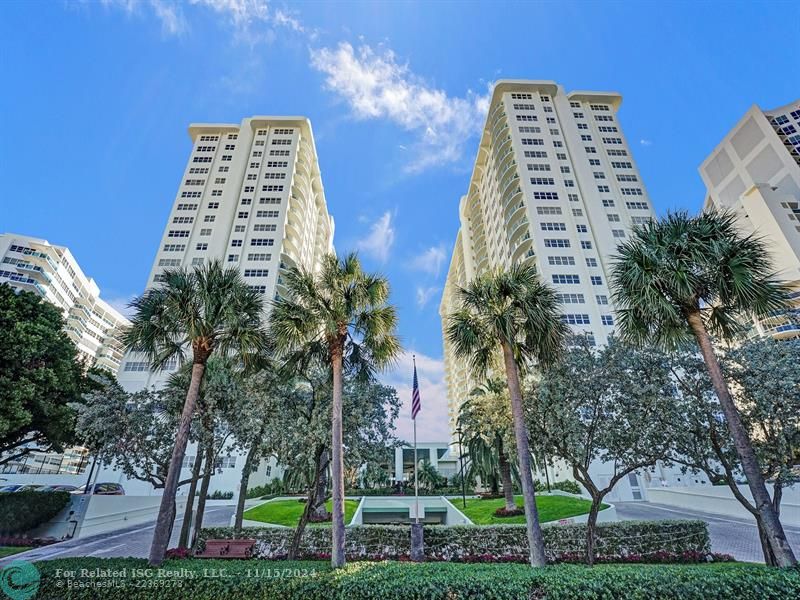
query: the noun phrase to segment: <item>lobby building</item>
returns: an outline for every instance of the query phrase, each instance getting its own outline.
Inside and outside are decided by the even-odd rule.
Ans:
[[[80,356],[89,365],[96,365],[115,373],[119,367],[123,355],[119,337],[121,330],[129,324],[128,320],[100,297],[100,291],[95,281],[86,275],[80,267],[68,248],[51,244],[45,240],[23,235],[7,233],[0,235],[0,284],[8,284],[14,289],[36,293],[44,299],[62,310],[65,321],[65,331],[76,346]]]
[[[782,107],[766,111],[755,105],[751,107],[700,166],[699,171],[707,190],[705,208],[714,207],[735,212],[739,226],[745,234],[753,234],[765,240],[771,252],[779,276],[793,288],[791,310],[753,322],[752,335],[769,335],[779,339],[800,337],[800,99]]]
[[[654,212],[617,114],[623,98],[615,92],[589,91],[567,92],[553,81],[500,80],[494,89],[470,181],[458,209],[460,227],[454,246],[440,307],[441,323],[458,306],[457,288],[492,269],[525,262],[535,266],[544,281],[556,288],[562,307],[562,319],[577,333],[587,333],[596,344],[604,344],[614,329],[614,308],[609,287],[610,261],[618,243],[629,238],[633,226],[653,218]],[[445,368],[451,429],[455,431],[459,407],[478,383],[470,374],[466,361],[458,359],[444,335]]]

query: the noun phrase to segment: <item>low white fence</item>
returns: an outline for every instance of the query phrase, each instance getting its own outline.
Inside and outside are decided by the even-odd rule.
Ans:
[[[715,514],[753,520],[752,516],[739,502],[727,486],[712,486],[675,487],[666,487],[648,488],[647,493],[649,502]],[[788,526],[800,527],[800,486],[796,485],[783,491],[780,514],[780,519],[783,525]],[[743,495],[752,501],[752,497],[748,486],[738,486]],[[772,495],[772,486],[768,484],[768,490]]]

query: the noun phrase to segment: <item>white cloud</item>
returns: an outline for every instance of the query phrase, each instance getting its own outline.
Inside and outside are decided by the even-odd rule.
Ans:
[[[129,15],[139,15],[145,12],[151,12],[161,24],[162,30],[164,34],[174,36],[184,33],[188,28],[188,23],[184,17],[181,8],[180,4],[166,0],[101,0],[103,5],[109,8],[117,8],[122,10]]]
[[[422,271],[435,276],[440,274],[442,265],[446,257],[446,250],[441,243],[439,246],[430,247],[421,254],[413,258],[410,264],[412,269]]]
[[[641,139],[639,143],[643,146],[651,146],[653,142],[651,140],[645,139]]]
[[[134,298],[134,294],[129,296],[121,297],[116,297],[103,300],[123,316],[129,319],[133,316],[133,309],[128,306]]]
[[[387,261],[395,236],[395,232],[392,221],[393,217],[391,213],[387,211],[376,221],[371,225],[369,234],[357,242],[357,248],[366,254],[382,262]]]
[[[446,388],[444,377],[444,365],[443,360],[416,353],[416,361],[422,409],[417,418],[417,441],[437,442],[450,440],[450,434]],[[396,434],[400,439],[412,441],[411,400],[413,368],[412,351],[405,351],[401,355],[394,369],[381,377],[382,382],[396,388],[399,397],[403,404],[396,422]]]
[[[424,308],[433,297],[439,292],[441,288],[435,286],[429,287],[424,287],[418,286],[416,289],[416,296],[417,304],[420,309]]]
[[[491,89],[484,96],[468,91],[464,97],[452,97],[442,90],[429,85],[411,71],[407,65],[398,63],[395,54],[389,48],[378,53],[366,44],[356,50],[348,42],[340,42],[336,48],[311,49],[311,65],[326,75],[325,86],[345,100],[357,119],[386,119],[415,134],[414,159],[406,168],[412,172],[419,172],[429,167],[459,161],[463,156],[465,143],[480,131],[488,105]]]

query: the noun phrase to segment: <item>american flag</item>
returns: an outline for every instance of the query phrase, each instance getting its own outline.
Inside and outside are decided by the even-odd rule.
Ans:
[[[417,416],[421,409],[421,404],[418,381],[416,366],[414,360],[413,377],[412,402],[412,420],[415,420]]]

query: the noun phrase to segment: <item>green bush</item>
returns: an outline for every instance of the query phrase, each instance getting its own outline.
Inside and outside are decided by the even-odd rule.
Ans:
[[[71,497],[69,493],[64,491],[48,492],[26,491],[11,493],[0,493],[0,532],[9,533],[21,533],[31,530],[53,518],[67,505]]]
[[[332,571],[327,563],[306,561],[280,561],[169,560],[159,569],[147,570],[147,561],[140,559],[69,558],[36,563],[42,575],[38,600],[133,600],[168,597],[214,600],[221,598],[263,600],[527,600],[531,598],[603,600],[640,600],[650,598],[661,600],[781,600],[800,597],[800,571],[771,569],[762,565],[739,564],[701,565],[602,565],[590,569],[572,565],[560,565],[534,570],[526,565],[471,565],[440,563],[351,563],[341,570]]]
[[[595,545],[600,558],[624,560],[628,557],[666,553],[670,555],[689,553],[704,555],[709,553],[710,545],[706,523],[702,521],[667,520],[663,521],[627,521],[598,524]],[[499,561],[515,560],[528,556],[528,546],[525,525],[496,525],[492,526],[426,526],[424,530],[425,554],[429,560],[470,561],[478,557],[494,558]],[[410,556],[410,531],[408,527],[392,525],[355,525],[347,528],[346,555],[352,559],[402,559]],[[239,537],[257,540],[253,556],[265,559],[285,558],[295,529],[289,528],[245,528],[239,536],[235,536],[231,527],[202,529],[199,538],[201,546],[205,539],[225,539]],[[546,552],[551,562],[580,559],[585,549],[586,524],[546,526],[543,530]],[[318,557],[330,553],[330,531],[325,529],[309,528],[303,534],[300,551],[303,556]]]
[[[582,492],[581,488],[578,483],[570,480],[565,480],[563,481],[555,482],[551,484],[551,489],[558,490],[574,494],[581,494]]]
[[[225,500],[232,499],[235,494],[231,491],[224,491],[216,490],[211,494],[207,494],[207,499],[220,500]]]
[[[386,487],[382,488],[354,488],[345,490],[345,496],[395,496],[399,495],[410,496],[414,496],[414,491],[413,487],[404,489],[403,494],[398,494],[394,487]],[[462,496],[462,491],[461,487],[448,486],[437,488],[434,490],[419,489],[419,496]],[[475,495],[475,491],[467,487],[466,492],[467,496]]]

